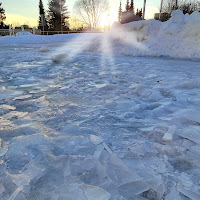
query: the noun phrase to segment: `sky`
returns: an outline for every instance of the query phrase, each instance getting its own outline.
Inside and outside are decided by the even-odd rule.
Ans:
[[[6,21],[7,25],[8,24],[18,25],[27,24],[31,26],[37,26],[38,22],[39,13],[38,8],[39,0],[0,0],[1,3],[2,1],[2,6],[5,10],[7,18]],[[149,19],[154,17],[154,13],[159,11],[160,0],[147,0],[146,13],[146,18]],[[110,7],[113,7],[112,12],[116,11],[116,15],[115,16],[117,21],[117,15],[119,7],[120,0],[109,0],[110,4]],[[68,7],[71,16],[73,12],[73,8],[74,2],[77,0],[66,0],[66,4]],[[143,0],[134,0],[135,8],[142,8],[143,6]],[[43,0],[43,2],[45,9],[48,9],[48,1],[50,0]],[[122,8],[125,9],[126,0],[122,0]]]

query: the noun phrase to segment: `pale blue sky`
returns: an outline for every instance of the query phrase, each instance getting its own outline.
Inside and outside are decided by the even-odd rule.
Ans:
[[[36,23],[36,22],[38,18],[38,8],[39,0],[0,0],[1,3],[2,1],[2,5],[6,12],[7,16],[7,23],[23,23],[21,22],[31,24]],[[153,0],[149,1],[147,0],[147,10],[146,14],[147,18],[151,18],[153,17],[153,13],[157,12],[157,8],[158,9],[160,4],[160,0]],[[110,0],[110,6],[111,6],[116,9],[116,12],[118,12],[119,4],[120,0]],[[73,12],[73,8],[74,2],[77,0],[66,0],[66,6],[67,4],[70,12],[71,13]],[[142,8],[143,6],[143,0],[136,0],[134,1],[135,5],[135,8]],[[50,0],[43,0],[44,5],[47,10],[48,7],[48,1]],[[124,10],[125,6],[126,0],[122,0],[122,7]]]

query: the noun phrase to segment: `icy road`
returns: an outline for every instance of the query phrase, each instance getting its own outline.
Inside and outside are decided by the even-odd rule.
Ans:
[[[66,57],[62,54],[58,54],[56,64],[50,59],[63,44],[58,42],[44,44],[48,52],[40,52],[41,44],[1,43],[0,54],[0,200],[142,200],[147,199],[156,200],[160,199],[171,200],[200,200],[200,194],[200,66],[199,61],[179,60],[167,58],[136,57],[121,55],[98,53],[84,51],[77,54],[78,45],[71,45],[65,52]],[[68,60],[69,54],[75,55]]]

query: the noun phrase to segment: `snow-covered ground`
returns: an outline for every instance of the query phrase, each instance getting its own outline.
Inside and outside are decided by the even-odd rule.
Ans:
[[[171,200],[200,200],[200,195],[200,106],[200,69],[198,60],[180,60],[167,58],[137,57],[115,53],[114,45],[108,38],[98,34],[76,34],[63,36],[36,36],[6,37],[0,38],[0,183],[0,200],[7,200],[143,200],[147,199],[156,200],[160,199]],[[94,49],[98,43],[103,49],[102,53],[84,51]]]

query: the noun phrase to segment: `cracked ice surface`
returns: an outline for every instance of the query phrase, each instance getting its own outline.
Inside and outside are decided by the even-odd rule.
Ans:
[[[17,46],[13,45],[0,49],[0,200],[59,200],[63,199],[82,200],[115,200],[160,199],[173,200],[200,199],[200,140],[200,116],[199,112],[200,96],[200,73],[199,62],[194,61],[135,57],[120,55],[106,56],[102,54],[87,52],[83,52],[67,62],[52,64],[49,53],[40,52],[41,44],[24,44]],[[52,52],[61,44],[45,44]]]

